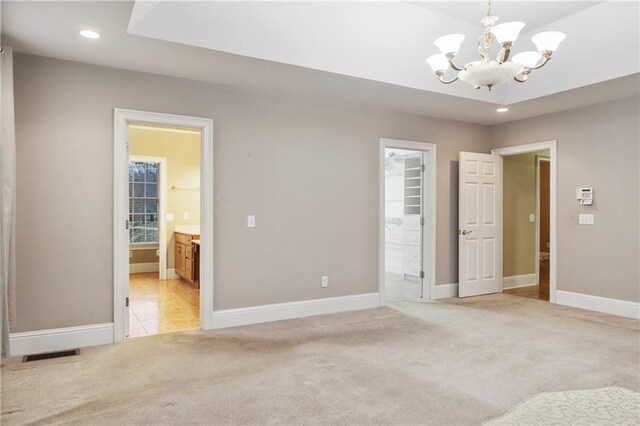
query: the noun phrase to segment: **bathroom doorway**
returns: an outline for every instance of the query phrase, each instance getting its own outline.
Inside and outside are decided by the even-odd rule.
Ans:
[[[200,150],[201,130],[197,129],[129,123],[129,325],[128,338],[199,328],[200,324],[199,310],[200,218]]]
[[[130,110],[115,109],[114,156],[115,171],[114,182],[114,342],[122,341],[129,336],[133,337],[198,328],[211,328],[213,305],[213,121],[208,119]]]

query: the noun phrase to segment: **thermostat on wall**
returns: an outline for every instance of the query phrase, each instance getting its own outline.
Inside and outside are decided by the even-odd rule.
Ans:
[[[579,202],[580,205],[592,205],[593,203],[593,188],[577,188],[576,197]]]

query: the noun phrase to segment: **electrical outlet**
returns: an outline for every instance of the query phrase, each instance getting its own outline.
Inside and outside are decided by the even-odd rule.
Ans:
[[[256,220],[254,215],[250,215],[248,216],[247,217],[247,226],[250,228],[256,227]]]
[[[183,220],[189,220],[189,212],[184,212],[183,215]]]
[[[329,279],[328,276],[323,276],[321,279],[321,287],[324,288],[328,287],[329,283]]]
[[[593,225],[594,223],[594,214],[579,214],[579,224],[584,225]]]
[[[535,223],[536,221],[536,215],[534,214],[529,214],[529,222],[531,223]]]

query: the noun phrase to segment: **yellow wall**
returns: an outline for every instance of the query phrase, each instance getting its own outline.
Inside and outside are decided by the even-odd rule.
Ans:
[[[536,210],[536,153],[530,153],[503,157],[504,180],[503,187],[504,239],[503,276],[506,277],[535,273],[535,223],[529,222],[529,214],[535,214]]]
[[[186,190],[180,188],[200,188],[200,133],[183,133],[152,128],[130,128],[129,155],[137,155],[163,157],[167,157],[167,213],[173,213],[173,221],[167,222],[167,268],[174,268],[174,243],[173,234],[175,225],[200,225],[200,190]],[[184,221],[183,216],[185,212],[189,212],[189,219]]]

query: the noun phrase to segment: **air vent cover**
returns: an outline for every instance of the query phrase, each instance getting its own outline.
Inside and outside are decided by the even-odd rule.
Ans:
[[[56,358],[74,356],[79,354],[79,349],[72,349],[74,350],[69,350],[54,352],[38,354],[31,355],[27,355],[23,357],[23,363],[40,360]]]

